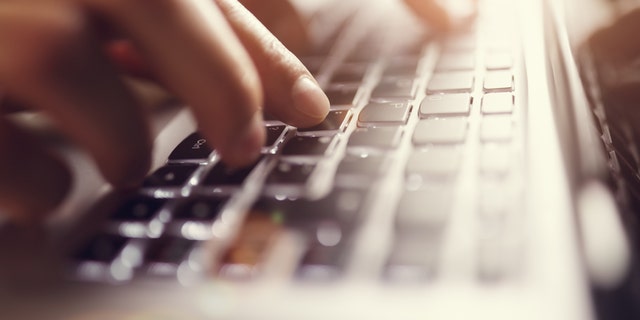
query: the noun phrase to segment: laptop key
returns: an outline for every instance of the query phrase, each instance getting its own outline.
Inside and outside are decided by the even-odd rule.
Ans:
[[[408,78],[415,78],[418,70],[419,61],[420,61],[418,57],[414,58],[410,57],[400,57],[397,59],[389,61],[385,67],[382,77],[385,78],[401,77]]]
[[[160,238],[151,240],[150,244],[144,256],[145,263],[178,264],[186,259],[193,248],[197,241],[174,237],[166,236]]]
[[[481,147],[479,166],[480,171],[485,174],[500,175],[506,174],[510,171],[513,159],[512,152],[509,144],[486,144]]]
[[[383,78],[373,90],[371,97],[374,99],[392,99],[394,98],[411,99],[415,96],[415,77],[390,77],[388,78]]]
[[[410,235],[418,235],[430,232],[435,232],[444,227],[451,214],[453,201],[452,192],[447,186],[439,188],[431,187],[408,191],[403,194],[398,204],[396,216],[396,228],[400,234],[405,236]]]
[[[482,114],[488,114],[511,113],[514,107],[514,98],[511,92],[505,92],[503,93],[489,93],[484,95],[482,99]]]
[[[298,163],[294,163],[282,161],[272,170],[267,179],[267,184],[305,184],[313,172],[316,166],[314,164]]]
[[[480,136],[481,141],[486,142],[493,142],[508,141],[512,139],[514,124],[511,115],[493,115],[491,116],[486,116],[482,118]]]
[[[118,257],[125,247],[128,241],[128,239],[124,237],[114,235],[100,234],[89,241],[75,256],[76,259],[84,261],[94,261],[108,263],[113,261]]]
[[[260,159],[251,165],[241,168],[231,168],[222,162],[217,163],[209,173],[207,174],[202,183],[202,185],[207,186],[240,186],[245,180],[262,159]]]
[[[313,242],[304,255],[299,268],[297,272],[299,277],[305,280],[318,281],[327,281],[332,280],[339,276],[344,262],[344,250],[343,246],[338,244],[329,246],[317,242]]]
[[[475,67],[475,53],[471,52],[457,52],[453,53],[446,53],[441,56],[436,65],[436,71],[450,71],[469,70],[473,70]]]
[[[421,118],[449,116],[457,116],[468,115],[470,111],[471,97],[469,94],[464,93],[460,94],[439,94],[426,96],[421,103],[419,113]]]
[[[282,135],[286,129],[286,126],[282,125],[276,125],[274,126],[268,126],[266,127],[267,137],[265,143],[265,147],[269,148],[275,146],[275,144],[279,141],[282,136]]]
[[[509,70],[504,71],[491,71],[486,73],[484,81],[484,92],[508,91],[512,91],[514,86],[513,73]]]
[[[336,132],[344,130],[348,123],[350,112],[347,110],[333,110],[335,111],[330,111],[323,121],[319,124],[312,127],[304,128],[298,128],[298,132],[302,133],[311,132],[315,132],[324,131],[324,132],[335,131]]]
[[[192,221],[209,222],[213,222],[218,216],[220,212],[226,203],[227,199],[226,198],[208,197],[197,197],[188,199],[177,205],[173,212],[174,220]]]
[[[336,180],[346,176],[348,177],[359,176],[357,177],[375,178],[381,174],[385,163],[385,158],[381,156],[367,155],[369,156],[364,157],[352,155],[347,155],[339,164],[337,171]]]
[[[342,85],[332,86],[325,90],[325,95],[326,94],[330,102],[330,106],[352,106],[359,88],[359,84],[357,85]]]
[[[459,93],[467,93],[472,91],[474,83],[474,77],[473,72],[461,71],[450,71],[452,72],[437,73],[432,76],[427,87],[427,94],[442,93],[448,93],[452,92]]]
[[[143,222],[152,220],[168,200],[164,199],[160,199],[143,196],[138,196],[127,200],[118,208],[111,217],[112,220],[123,221],[130,221]]]
[[[186,138],[173,150],[168,159],[171,161],[188,160],[205,160],[209,157],[213,150],[213,149],[208,146],[206,139],[196,132],[190,135]]]
[[[368,127],[382,125],[403,125],[407,122],[411,108],[410,104],[407,102],[387,102],[385,103],[371,103],[365,106],[359,115],[358,124],[361,127]]]
[[[329,221],[337,223],[345,230],[352,228],[359,217],[360,210],[364,200],[365,195],[365,191],[361,190],[335,188],[331,193],[319,199],[310,200],[305,198],[279,200],[271,198],[263,198],[255,206],[262,211],[277,214],[279,218],[288,226],[296,229],[315,233],[317,228],[320,223]]]
[[[513,65],[513,59],[511,54],[502,52],[491,52],[486,55],[485,60],[485,66],[487,70],[493,70],[510,69]]]
[[[437,266],[438,250],[437,243],[431,242],[427,239],[418,238],[416,239],[396,239],[393,245],[385,268],[384,275],[387,280],[400,283],[413,284],[433,279],[437,271],[436,264]]]
[[[349,63],[339,66],[338,68],[331,77],[331,83],[361,83],[367,71],[368,64],[364,63]]]
[[[144,180],[143,187],[180,187],[184,185],[197,169],[199,166],[195,164],[191,165],[168,165],[160,168]]]
[[[327,136],[296,136],[287,141],[282,149],[282,154],[285,156],[324,156],[331,145],[335,138]]]
[[[458,172],[461,162],[461,155],[460,150],[454,147],[445,147],[432,147],[426,150],[417,150],[412,153],[409,158],[406,169],[408,174],[413,174],[439,176],[450,176]]]
[[[468,125],[467,118],[458,117],[457,118],[431,119],[422,120],[417,123],[412,140],[415,145],[434,144],[450,144],[463,143],[466,137]]]
[[[354,131],[349,138],[348,145],[349,148],[358,147],[369,147],[381,149],[391,149],[395,148],[399,145],[402,135],[403,130],[399,127],[373,127],[371,128],[360,128]]]

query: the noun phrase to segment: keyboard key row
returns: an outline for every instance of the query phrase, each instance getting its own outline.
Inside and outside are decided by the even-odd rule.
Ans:
[[[117,222],[140,222],[147,223],[153,220],[158,220],[163,223],[173,220],[188,221],[206,221],[213,222],[227,201],[226,197],[201,197],[195,196],[178,200],[174,202],[170,209],[165,209],[171,213],[167,217],[159,216],[163,208],[167,208],[167,204],[171,200],[165,199],[155,198],[143,195],[136,195],[124,200],[121,205],[117,207],[109,218],[110,221]]]
[[[77,263],[76,268],[77,276],[84,280],[118,282],[130,280],[138,268],[150,275],[176,277],[178,268],[185,260],[190,262],[186,265],[194,271],[201,271],[197,259],[188,259],[200,243],[197,241],[168,236],[155,239],[131,239],[116,235],[100,234],[93,238],[83,247],[78,251],[74,257]]]

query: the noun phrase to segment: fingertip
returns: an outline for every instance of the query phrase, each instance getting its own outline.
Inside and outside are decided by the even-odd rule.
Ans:
[[[294,107],[301,116],[297,122],[303,125],[313,125],[319,123],[325,118],[329,111],[330,102],[328,98],[315,81],[310,78],[309,76],[303,75],[296,80],[292,88],[291,95]]]
[[[260,154],[266,138],[266,134],[261,110],[257,110],[251,118],[244,128],[239,130],[239,134],[233,139],[229,143],[228,147],[220,150],[223,161],[231,166],[238,167],[242,167],[250,164],[256,161]]]

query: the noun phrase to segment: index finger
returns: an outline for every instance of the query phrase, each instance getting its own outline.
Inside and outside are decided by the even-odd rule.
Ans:
[[[119,27],[132,41],[158,77],[184,100],[192,109],[199,122],[201,131],[229,164],[238,166],[250,163],[258,156],[265,137],[260,108],[263,102],[262,91],[258,75],[251,60],[216,5],[209,0],[167,0],[145,1],[115,0],[81,0],[93,11]]]

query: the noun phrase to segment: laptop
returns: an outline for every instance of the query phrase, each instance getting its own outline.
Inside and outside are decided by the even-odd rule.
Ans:
[[[638,176],[630,140],[621,145],[612,139],[617,126],[598,100],[599,78],[588,78],[596,68],[588,54],[579,54],[579,33],[596,26],[575,24],[575,12],[597,14],[603,7],[613,12],[600,26],[612,21],[622,2],[588,1],[478,0],[477,18],[448,36],[435,35],[397,1],[338,1],[316,8],[310,16],[316,52],[300,58],[317,79],[331,100],[331,110],[325,122],[311,128],[294,128],[266,115],[267,141],[259,161],[244,169],[227,168],[198,133],[194,117],[174,99],[160,99],[155,114],[154,170],[138,190],[116,191],[106,185],[87,156],[70,146],[61,145],[78,178],[71,196],[41,230],[20,230],[5,222],[0,227],[0,306],[7,319],[299,319],[584,319],[633,318],[635,278],[633,251],[633,178]],[[25,115],[23,121],[39,124],[38,115]],[[467,8],[463,2],[447,2],[454,10]],[[633,136],[627,128],[623,137]]]

